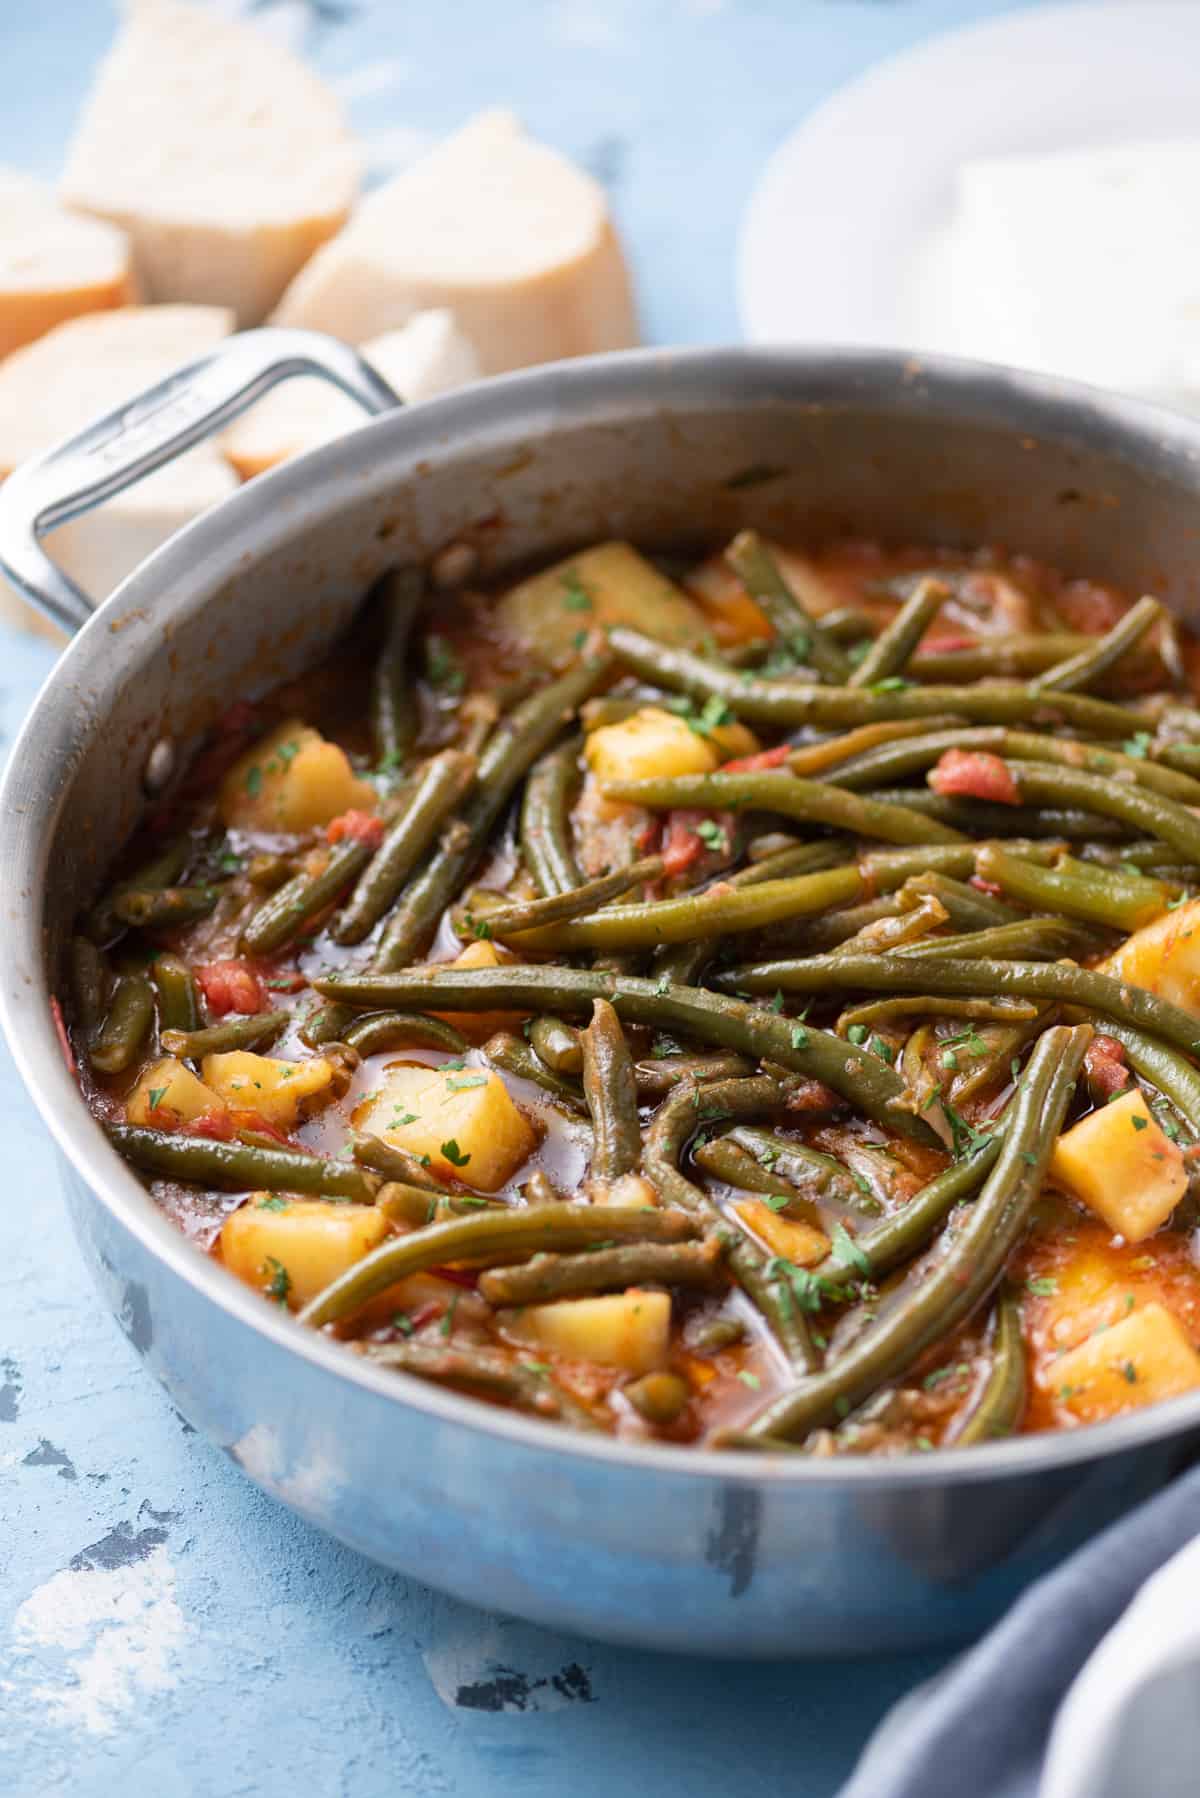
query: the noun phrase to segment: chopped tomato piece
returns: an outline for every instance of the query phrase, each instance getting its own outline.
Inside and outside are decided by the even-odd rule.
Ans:
[[[670,877],[675,877],[689,870],[703,853],[703,843],[695,828],[695,823],[702,814],[694,812],[676,811],[669,815],[663,852],[664,860],[664,872]]]
[[[837,1093],[820,1081],[806,1079],[789,1092],[784,1105],[788,1111],[799,1112],[831,1111],[842,1107],[844,1102]]]
[[[642,829],[637,834],[634,840],[639,856],[648,856],[658,851],[662,840],[662,828],[660,819],[654,818]]]
[[[1102,1033],[1094,1037],[1085,1054],[1083,1068],[1090,1093],[1098,1103],[1106,1102],[1116,1094],[1123,1092],[1131,1083],[1131,1074],[1125,1062],[1125,1049],[1119,1041]]]
[[[258,1111],[238,1109],[230,1113],[232,1133],[239,1134],[244,1131],[248,1131],[271,1138],[282,1146],[292,1150],[309,1153],[274,1124],[261,1115]]]
[[[225,1141],[232,1141],[235,1133],[232,1115],[225,1109],[213,1109],[186,1123],[179,1123],[177,1112],[164,1112],[164,1123],[159,1125],[156,1107],[154,1112],[156,1126],[162,1128],[177,1128],[182,1135]],[[176,1119],[174,1125],[165,1122],[166,1117]]]
[[[720,772],[725,773],[748,772],[779,767],[785,763],[792,750],[792,745],[784,743],[774,748],[730,760],[722,764]]]
[[[985,751],[966,751],[951,749],[944,753],[928,777],[929,786],[941,796],[961,796],[1010,805],[1020,804],[1019,789],[1008,766],[1000,757]]]
[[[260,976],[248,963],[234,959],[197,966],[195,975],[212,1016],[221,1017],[228,1013],[255,1014],[270,1008],[270,1000]]]
[[[384,836],[384,824],[382,819],[375,814],[361,810],[352,809],[331,820],[326,829],[327,841],[333,845],[345,839],[350,838],[373,849],[378,847]]]
[[[1001,897],[1004,889],[997,883],[977,874],[971,876],[968,884],[980,891],[994,897]]]
[[[918,653],[914,660],[919,665],[921,653],[939,654],[972,649],[978,646],[979,638],[964,632],[936,632],[927,635],[922,639]]]
[[[1055,610],[1066,629],[1092,635],[1103,635],[1113,627],[1129,608],[1129,602],[1110,589],[1085,580],[1077,580],[1067,584],[1056,597],[1054,602]]]

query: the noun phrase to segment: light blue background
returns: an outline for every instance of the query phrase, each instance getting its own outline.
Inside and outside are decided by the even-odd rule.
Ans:
[[[890,1702],[941,1664],[938,1657],[839,1664],[717,1665],[622,1652],[489,1617],[385,1572],[329,1541],[262,1496],[184,1424],[140,1366],[85,1281],[66,1225],[49,1147],[9,1067],[0,1068],[0,1115],[7,1168],[0,1217],[0,1790],[29,1798],[55,1794],[311,1795],[597,1798],[626,1788],[706,1798],[782,1793],[821,1798],[836,1791],[869,1730]],[[308,48],[330,76],[349,78],[352,116],[383,162],[408,133],[440,134],[484,104],[504,103],[606,181],[635,266],[645,333],[654,342],[733,340],[736,226],[757,172],[771,149],[831,89],[879,58],[944,28],[1008,8],[959,0],[374,0],[337,22],[308,25]],[[107,0],[0,0],[0,161],[53,176],[91,68],[113,29]],[[46,645],[0,631],[0,724],[7,745],[53,657]],[[153,1617],[103,1611],[110,1598],[136,1611],[138,1568],[155,1575]],[[166,1637],[161,1677],[129,1648],[157,1629]],[[84,1604],[73,1630],[63,1604]]]

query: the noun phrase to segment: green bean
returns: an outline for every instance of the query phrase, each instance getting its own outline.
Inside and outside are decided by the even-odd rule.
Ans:
[[[266,1149],[236,1142],[184,1136],[136,1126],[106,1125],[108,1136],[119,1153],[142,1170],[168,1179],[193,1182],[202,1186],[231,1191],[262,1190],[331,1195],[370,1203],[379,1183],[352,1163],[325,1159],[300,1151],[278,1147]]]
[[[774,1199],[788,1201],[782,1208],[789,1216],[797,1217],[813,1228],[823,1230],[821,1214],[817,1204],[794,1185],[765,1166],[745,1147],[726,1134],[699,1143],[692,1149],[692,1160],[706,1173],[738,1190],[768,1195]]]
[[[852,1049],[830,1033],[786,1019],[770,1010],[705,990],[676,987],[634,977],[618,977],[598,971],[513,964],[498,968],[464,969],[430,966],[386,974],[341,973],[315,978],[314,985],[323,993],[366,1009],[395,1003],[456,1011],[499,1008],[535,1012],[549,1009],[575,1015],[588,1014],[595,997],[607,997],[627,1021],[689,1036],[750,1055],[755,1061],[770,1059],[792,1072],[823,1082],[873,1119],[925,1142],[934,1139],[922,1122],[893,1109],[904,1085],[888,1063],[862,1049]]]
[[[360,942],[393,904],[401,888],[464,797],[476,776],[477,758],[459,749],[448,749],[432,757],[418,773],[401,815],[392,823],[373,857],[365,859],[358,884],[346,905],[331,922],[330,934],[339,945]]]
[[[488,936],[505,940],[590,913],[637,885],[654,883],[663,876],[663,857],[656,855],[643,858],[628,866],[569,890],[538,899],[504,906],[488,916],[486,923]]]
[[[817,872],[845,865],[850,860],[853,846],[848,839],[829,839],[779,850],[722,879],[724,885],[735,888],[751,887],[771,880]],[[696,985],[717,947],[711,939],[699,938],[695,941],[661,945],[651,962],[654,975],[682,985]]]
[[[696,808],[766,811],[888,842],[920,844],[958,841],[958,833],[918,815],[903,804],[880,804],[822,782],[805,780],[785,770],[763,770],[749,773],[691,775],[603,783],[604,797],[657,809]]]
[[[1194,862],[1200,859],[1200,820],[1178,802],[1143,788],[1067,767],[1033,762],[1019,762],[1007,765],[1022,799],[1040,806],[1076,805],[1102,816],[1114,818],[1134,830],[1158,838],[1180,853],[1184,860]]]
[[[249,883],[257,889],[268,892],[275,891],[291,879],[295,871],[294,859],[289,855],[264,852],[260,852],[253,855],[243,871]]]
[[[522,702],[499,726],[479,760],[476,788],[454,828],[401,891],[373,965],[384,972],[407,965],[429,945],[442,915],[485,848],[495,826],[528,769],[559,735],[567,719],[609,674],[612,662],[606,657],[588,655],[561,677]]]
[[[1027,1370],[1020,1304],[1012,1290],[1003,1290],[998,1301],[991,1350],[991,1363],[985,1384],[963,1420],[954,1428],[947,1445],[965,1447],[1010,1436],[1019,1429],[1027,1402]]]
[[[920,941],[949,920],[949,914],[939,900],[927,894],[920,903],[895,915],[883,916],[866,924],[833,952],[841,954],[881,953]]]
[[[675,1422],[685,1409],[691,1398],[691,1389],[687,1381],[680,1376],[667,1371],[657,1371],[645,1375],[622,1388],[622,1395],[647,1422],[657,1427],[665,1427]]]
[[[995,1166],[952,1240],[917,1270],[911,1280],[829,1367],[800,1381],[757,1413],[742,1435],[750,1442],[766,1437],[793,1441],[860,1402],[888,1381],[903,1375],[930,1344],[950,1331],[980,1303],[994,1285],[1023,1232],[1039,1195],[1091,1033],[1090,1027],[1056,1027],[1043,1034],[1023,1077]]]
[[[285,1008],[226,1020],[208,1027],[191,1030],[167,1029],[161,1033],[161,1045],[169,1055],[196,1061],[206,1055],[258,1049],[275,1040],[290,1023],[290,1014]]]
[[[155,1000],[154,988],[144,976],[130,973],[119,976],[113,989],[103,1021],[95,1031],[88,1048],[88,1057],[93,1067],[107,1074],[124,1072],[135,1063],[153,1024]]]
[[[949,588],[934,578],[928,577],[921,580],[874,643],[862,661],[849,677],[847,684],[852,687],[870,688],[877,682],[902,675],[922,638],[949,596]]]
[[[585,735],[590,735],[597,730],[618,723],[622,723],[653,702],[649,698],[612,692],[588,701],[580,708],[580,720]]]
[[[709,1288],[721,1282],[724,1247],[714,1235],[697,1242],[628,1244],[576,1254],[539,1253],[526,1263],[482,1273],[477,1286],[482,1296],[493,1306],[525,1306],[581,1294],[610,1292],[645,1285]]]
[[[580,1117],[588,1116],[588,1107],[577,1083],[558,1075],[545,1065],[522,1038],[507,1032],[498,1032],[483,1045],[483,1054],[493,1065],[537,1085],[567,1110]]]
[[[1077,694],[1035,695],[1023,685],[998,683],[975,686],[929,686],[876,693],[860,689],[827,687],[791,679],[746,679],[691,652],[666,646],[626,627],[613,627],[608,634],[610,646],[619,659],[640,677],[702,701],[713,698],[724,701],[744,720],[788,728],[806,725],[822,728],[850,727],[875,721],[955,714],[977,723],[1010,724],[1029,722],[1072,725],[1091,735],[1127,737],[1145,725],[1142,713]]]
[[[751,952],[755,954],[798,953],[816,953],[835,950],[882,920],[895,919],[900,915],[899,901],[895,895],[884,895],[857,905],[838,908],[823,914],[789,920],[760,933],[753,939]]]
[[[354,1134],[352,1141],[353,1156],[356,1163],[383,1177],[390,1184],[412,1187],[440,1196],[450,1196],[448,1188],[429,1172],[425,1162],[419,1157],[384,1137],[368,1132]]]
[[[879,1194],[873,1191],[863,1177],[832,1156],[766,1128],[742,1124],[728,1131],[728,1139],[752,1155],[774,1175],[781,1174],[797,1190],[810,1192],[819,1203],[860,1216],[876,1216],[884,1209]],[[847,1149],[847,1161],[853,1152]]]
[[[330,1004],[309,1012],[304,1018],[299,1029],[300,1038],[307,1046],[317,1048],[331,1042],[344,1041],[346,1032],[353,1025],[355,1014],[353,1009],[342,1005]]]
[[[443,1221],[451,1217],[467,1215],[488,1207],[506,1209],[503,1201],[490,1196],[444,1192],[407,1183],[389,1181],[380,1188],[375,1200],[376,1208],[391,1222],[408,1229],[419,1229],[430,1223]]]
[[[534,1169],[526,1181],[517,1189],[527,1206],[536,1206],[564,1202],[564,1195],[556,1186],[543,1169]]]
[[[755,602],[766,615],[775,634],[790,646],[826,680],[837,683],[846,680],[850,665],[844,652],[803,605],[784,576],[774,557],[756,532],[748,530],[740,532],[725,552],[725,558]],[[797,639],[805,640],[802,651],[796,644]]]
[[[954,998],[943,995],[894,995],[853,1006],[842,1011],[836,1023],[837,1034],[844,1036],[853,1028],[870,1028],[914,1016],[926,1016],[951,1019],[958,1018],[981,1022],[1030,1021],[1039,1015],[1038,1007],[1030,1001],[1018,998]]]
[[[533,766],[526,781],[521,810],[519,836],[522,858],[541,894],[546,897],[578,888],[584,880],[571,844],[570,809],[579,781],[580,738],[576,736],[541,757]],[[610,703],[592,699],[587,707]]]
[[[530,1028],[530,1043],[539,1059],[554,1073],[567,1076],[579,1076],[583,1067],[583,1050],[578,1029],[553,1015],[543,1015],[534,1019]]]
[[[640,1160],[642,1143],[633,1059],[618,1015],[609,1001],[598,997],[593,1003],[592,1018],[580,1037],[583,1054],[583,1089],[592,1123],[593,1145],[591,1164],[592,1179],[610,1183],[635,1170]]]
[[[1105,673],[1157,623],[1163,614],[1161,605],[1150,596],[1140,599],[1103,635],[1075,654],[1054,665],[1031,682],[1031,689],[1038,692],[1060,692],[1081,690],[1091,685]]]
[[[399,1048],[421,1048],[445,1050],[454,1055],[464,1054],[470,1046],[466,1038],[447,1021],[423,1014],[391,1011],[369,1014],[350,1024],[341,1039],[365,1058],[378,1053]]]
[[[1065,1014],[1069,1022],[1092,1021],[1098,1031],[1113,1038],[1121,1044],[1130,1065],[1138,1075],[1161,1094],[1179,1114],[1195,1139],[1200,1140],[1200,1072],[1185,1057],[1145,1032],[1106,1016],[1069,1007]]]
[[[456,749],[476,762],[500,718],[501,708],[493,694],[481,692],[475,692],[467,696],[458,708],[457,719],[459,733]]]
[[[373,672],[370,700],[370,725],[376,760],[387,768],[402,765],[407,758],[417,735],[419,713],[408,675],[408,653],[412,627],[424,593],[424,575],[417,569],[396,569],[385,575],[380,583],[379,601],[386,620],[384,644]]]
[[[1016,921],[1020,914],[1002,901],[965,883],[936,872],[929,872],[909,878],[899,890],[897,897],[902,910],[914,909],[926,897],[936,898],[945,910],[953,927],[960,931],[968,931]]]
[[[113,912],[121,923],[147,930],[175,929],[208,916],[215,908],[220,897],[220,888],[215,886],[170,886],[161,888],[125,889],[112,901]]]
[[[186,962],[174,955],[159,955],[151,965],[150,975],[157,992],[157,1010],[159,1031],[174,1030],[192,1031],[199,1028],[201,1015],[195,979]]]
[[[968,647],[946,650],[926,650],[915,655],[907,667],[910,677],[929,683],[948,684],[1000,678],[1024,680],[1040,674],[1093,643],[1096,639],[1083,633],[1016,632],[982,639]]]
[[[918,815],[973,838],[1047,838],[1077,840],[1088,837],[1121,840],[1128,834],[1125,828],[1113,820],[1082,811],[1004,804],[946,795],[927,789],[893,788],[871,788],[856,796],[872,804],[903,804]]]
[[[533,952],[552,951],[649,949],[662,944],[687,944],[757,927],[842,903],[860,893],[864,883],[857,868],[851,865],[814,874],[763,882],[740,888],[721,882],[701,892],[653,902],[609,906],[591,916],[522,933],[519,947]]]
[[[883,893],[897,891],[911,876],[937,871],[956,879],[967,879],[973,874],[978,846],[978,842],[967,845],[930,845],[913,848],[889,849],[873,849],[859,859],[860,870],[869,886]],[[1066,842],[1009,841],[1008,847],[1031,861],[1048,862],[1067,847]]]
[[[240,934],[243,950],[254,955],[269,955],[293,941],[313,917],[331,905],[372,859],[373,851],[370,844],[348,836],[333,848],[323,869],[315,874],[302,870],[263,902]]]
[[[823,957],[731,971],[719,980],[752,991],[824,991],[833,986],[890,992],[931,991],[953,995],[1006,994],[1079,1005],[1118,1023],[1142,1030],[1189,1054],[1197,1051],[1197,1022],[1189,1014],[1165,999],[1099,971],[1070,964],[990,960],[936,959],[930,955],[910,959],[900,954],[873,958]]]
[[[1010,855],[997,844],[983,845],[977,859],[977,873],[1029,908],[1049,913],[1056,911],[1082,922],[1099,925],[1129,934],[1162,914],[1179,894],[1179,888],[1144,876],[1103,869],[1065,856],[1052,868],[1039,867]]]
[[[665,1203],[678,1207],[728,1239],[728,1220],[714,1197],[680,1173],[679,1163],[688,1142],[708,1114],[752,1115],[780,1104],[782,1092],[775,1080],[760,1076],[746,1080],[716,1083],[707,1088],[680,1086],[664,1101],[654,1116],[646,1140],[642,1169]],[[727,1263],[730,1273],[765,1319],[793,1368],[812,1368],[816,1362],[815,1350],[803,1314],[783,1295],[787,1290],[767,1275],[768,1256],[743,1229],[728,1246]]]
[[[1032,917],[953,936],[923,939],[895,950],[898,956],[937,959],[972,960],[997,958],[1035,960],[1059,958],[1092,946],[1092,937],[1077,923],[1055,917]]]
[[[680,1055],[651,1060],[638,1061],[635,1065],[635,1076],[639,1098],[646,1099],[663,1097],[683,1081],[701,1082],[745,1077],[756,1072],[754,1061],[736,1054]]]
[[[957,725],[961,729],[965,728],[963,720],[952,715],[888,721],[864,724],[837,735],[825,737],[815,743],[808,743],[794,749],[788,758],[788,764],[794,773],[804,776],[823,774],[857,758],[864,752],[883,745]]]
[[[126,892],[168,887],[178,880],[191,856],[193,844],[189,833],[183,832],[171,837],[154,856],[138,866],[134,872],[110,888],[85,916],[83,933],[100,945],[106,944],[119,934],[122,928],[122,921],[116,910],[116,903]]]
[[[68,952],[70,983],[75,1021],[85,1041],[89,1041],[104,1019],[111,983],[111,975],[103,953],[90,938],[77,934],[70,941]]]
[[[474,1343],[446,1344],[412,1340],[399,1340],[388,1343],[365,1342],[351,1347],[375,1364],[435,1382],[478,1392],[569,1427],[586,1430],[599,1428],[589,1411],[552,1378],[541,1362],[517,1360],[497,1349]]]
[[[431,1225],[410,1235],[384,1242],[319,1293],[300,1314],[300,1321],[318,1327],[350,1317],[381,1292],[411,1274],[462,1261],[497,1262],[527,1259],[538,1252],[579,1249],[597,1242],[676,1242],[698,1238],[702,1233],[694,1219],[678,1209],[635,1208],[567,1203],[519,1210],[491,1208],[471,1216]]]

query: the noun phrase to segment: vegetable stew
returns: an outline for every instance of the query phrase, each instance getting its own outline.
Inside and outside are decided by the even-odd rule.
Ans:
[[[1095,1422],[1200,1385],[1200,720],[1197,646],[1162,606],[1013,557],[843,544],[802,551],[746,533],[698,564],[603,542],[497,592],[475,590],[467,547],[386,577],[329,663],[288,688],[234,705],[167,803],[149,819],[71,941],[58,1020],[89,1105],[168,1214],[234,1277],[372,1362],[580,1431],[809,1455],[901,1454]]]

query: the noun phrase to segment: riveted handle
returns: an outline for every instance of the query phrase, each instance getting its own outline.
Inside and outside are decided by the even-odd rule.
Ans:
[[[297,375],[321,376],[358,402],[370,414],[378,414],[401,404],[394,391],[356,351],[332,337],[305,331],[265,328],[230,336],[206,356],[186,366],[63,443],[19,467],[0,487],[0,570],[23,596],[69,633],[84,625],[97,605],[45,553],[40,540],[45,533],[112,498],[228,424],[279,382]]]

